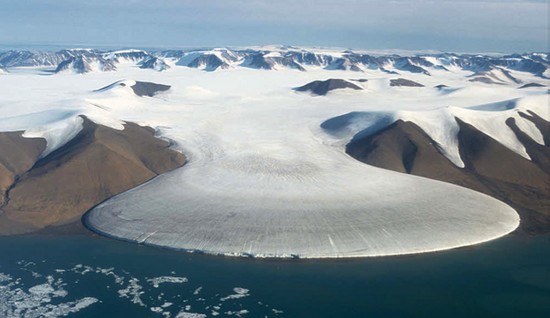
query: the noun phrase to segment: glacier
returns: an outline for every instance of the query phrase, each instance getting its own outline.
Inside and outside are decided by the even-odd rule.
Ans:
[[[326,154],[315,153],[315,161],[306,161],[296,158],[291,160],[250,153],[191,162],[187,167],[157,178],[151,182],[109,200],[93,209],[86,217],[86,223],[100,233],[136,242],[214,254],[265,257],[294,257],[307,258],[377,256],[425,252],[478,243],[511,232],[519,223],[519,218],[513,209],[492,198],[457,186],[382,170],[359,163],[341,153],[335,152]]]
[[[520,154],[524,152],[501,119],[516,117],[521,128],[540,143],[542,138],[536,127],[517,116],[516,109],[531,110],[546,118],[541,112],[549,98],[545,87],[518,90],[516,84],[492,85],[468,81],[473,71],[428,67],[430,76],[422,72],[407,74],[406,78],[421,83],[426,87],[391,87],[389,83],[396,75],[376,69],[365,69],[361,73],[310,66],[306,72],[294,69],[260,70],[248,68],[231,68],[209,72],[177,65],[175,60],[167,60],[171,67],[161,72],[122,62],[114,72],[93,72],[82,75],[69,72],[40,77],[27,68],[12,68],[7,75],[0,77],[0,86],[6,88],[0,98],[0,131],[26,130],[25,136],[46,138],[51,153],[81,128],[77,116],[84,115],[97,123],[120,129],[124,120],[154,127],[159,137],[171,140],[174,148],[185,153],[189,162],[183,167],[103,202],[85,215],[84,222],[92,230],[107,236],[143,244],[222,255],[268,257],[323,258],[379,256],[428,252],[476,244],[500,237],[516,229],[520,221],[518,214],[509,206],[483,194],[454,185],[368,166],[348,156],[343,148],[355,134],[374,124],[386,125],[400,118],[417,123],[441,145],[448,159],[460,167],[462,163],[455,143],[456,127],[451,124],[454,115],[477,127]],[[321,98],[298,93],[291,88],[327,78],[357,79],[367,78],[362,90],[336,90]],[[170,90],[151,97],[134,95],[129,85],[109,85],[116,82],[129,84],[145,81],[172,86]],[[326,120],[349,113],[356,114],[351,123],[332,130],[321,127]],[[511,70],[511,74],[524,82],[550,82],[530,73]],[[515,109],[501,109],[503,101],[514,101]],[[449,89],[435,88],[444,83]],[[389,71],[399,70],[386,65]]]

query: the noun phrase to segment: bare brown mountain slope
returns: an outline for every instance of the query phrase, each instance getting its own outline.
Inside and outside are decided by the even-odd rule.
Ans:
[[[46,140],[39,138],[22,138],[22,132],[4,132],[0,134],[0,206],[5,202],[5,194],[19,176],[30,169],[38,159],[40,155],[45,148],[46,144]]]
[[[154,137],[154,130],[148,127],[142,127],[133,123],[127,123],[122,131],[96,124],[84,117],[83,129],[73,140],[44,158],[37,159],[45,146],[44,139],[29,139],[21,137],[21,133],[0,133],[0,164],[1,191],[6,197],[0,209],[0,235],[7,235],[31,232],[50,227],[57,227],[72,223],[78,224],[82,214],[95,205],[112,196],[141,184],[160,174],[184,165],[185,159],[183,155],[169,148],[169,142]]]
[[[461,156],[466,168],[461,169],[450,162],[440,151],[437,144],[419,127],[411,122],[398,121],[374,134],[351,142],[345,151],[353,157],[368,164],[382,168],[403,172],[456,184],[490,195],[508,204],[517,210],[521,217],[520,229],[529,233],[550,233],[550,180],[549,169],[550,147],[546,145],[540,145],[518,129],[511,117],[507,122],[526,148],[533,161],[528,160],[510,150],[472,126],[457,119],[460,129],[458,137]],[[542,131],[545,137],[548,133],[549,123],[534,114],[521,114],[526,118],[530,118]]]

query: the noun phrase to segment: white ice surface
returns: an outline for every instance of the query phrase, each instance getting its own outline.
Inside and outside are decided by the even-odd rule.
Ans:
[[[169,283],[178,284],[187,282],[189,280],[185,277],[164,276],[160,276],[162,277],[157,277],[151,278],[147,280],[153,287],[158,288],[161,284],[165,283]]]
[[[458,138],[459,126],[449,108],[440,108],[435,110],[425,111],[407,111],[399,113],[397,117],[405,121],[411,121],[415,123],[435,141],[439,146],[444,155],[457,166],[463,168],[464,164],[460,156],[458,144]]]
[[[520,148],[509,135],[503,135],[474,115],[489,111],[462,109],[507,100],[513,100],[547,118],[539,109],[547,99],[546,88],[521,90],[511,85],[489,86],[468,81],[469,72],[429,70],[432,75],[407,74],[406,78],[425,84],[424,88],[389,87],[389,80],[396,77],[373,69],[359,75],[352,72],[311,69],[304,73],[292,70],[270,71],[234,69],[211,73],[177,66],[164,73],[122,65],[116,72],[38,76],[27,70],[16,70],[0,78],[0,87],[5,88],[0,97],[0,131],[28,130],[26,134],[39,130],[53,150],[65,141],[62,136],[47,133],[61,121],[74,128],[75,118],[81,113],[102,124],[121,130],[123,120],[155,127],[159,135],[174,140],[175,148],[186,153],[189,162],[183,167],[109,200],[94,209],[88,216],[88,224],[100,233],[142,243],[217,254],[286,257],[358,257],[427,252],[478,243],[499,237],[515,229],[520,219],[513,209],[494,199],[467,189],[439,182],[371,167],[352,159],[344,153],[344,146],[356,132],[366,129],[364,118],[336,134],[319,127],[325,120],[348,113],[370,114],[372,123],[384,118],[390,123],[401,116],[417,123],[441,144],[450,160],[460,166],[452,129],[445,125],[451,118],[446,111],[472,122],[486,133],[494,133],[504,145],[521,152]],[[363,91],[336,91],[325,97],[314,97],[291,90],[314,80],[357,77],[370,79]],[[92,91],[122,79],[153,82],[171,85],[171,90],[152,98],[138,98],[128,86],[99,92]],[[530,124],[525,122],[518,126],[540,142],[541,138]],[[432,87],[445,83],[453,89],[439,90]],[[521,74],[523,82],[534,81],[528,74]],[[42,113],[39,119],[24,119]]]

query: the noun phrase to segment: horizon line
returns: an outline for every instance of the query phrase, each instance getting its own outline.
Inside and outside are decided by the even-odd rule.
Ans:
[[[219,48],[223,48],[232,50],[247,49],[266,49],[272,48],[282,49],[286,48],[293,49],[320,49],[340,51],[357,51],[360,53],[366,53],[384,55],[394,54],[398,55],[403,54],[435,54],[448,53],[472,55],[507,55],[531,53],[545,53],[549,55],[550,51],[542,51],[536,50],[519,52],[515,51],[449,51],[431,48],[421,49],[378,48],[356,48],[336,46],[306,46],[284,44],[248,45],[223,45],[215,46],[203,45],[199,46],[195,45],[131,45],[93,44],[75,43],[59,44],[25,43],[7,43],[9,44],[0,43],[0,52],[8,50],[20,50],[39,51],[54,52],[58,50],[65,50],[92,49],[100,51],[112,51],[134,49],[140,49],[146,51],[155,51],[178,50],[187,51],[210,50]]]

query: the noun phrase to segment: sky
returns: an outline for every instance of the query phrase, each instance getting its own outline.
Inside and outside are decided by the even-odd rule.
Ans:
[[[0,0],[0,7],[3,13],[0,19],[0,47],[42,46],[47,47],[172,48],[268,45],[272,44],[370,49],[433,50],[460,52],[504,52],[549,51],[549,32],[550,0],[318,0],[55,0]]]

